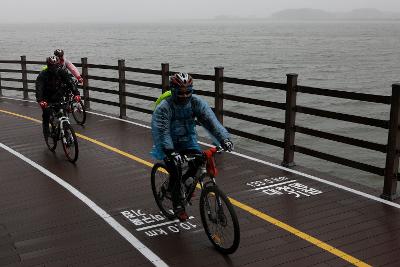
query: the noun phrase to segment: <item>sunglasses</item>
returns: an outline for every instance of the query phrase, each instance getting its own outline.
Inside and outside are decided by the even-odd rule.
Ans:
[[[190,97],[192,94],[192,92],[181,92],[183,93],[179,93],[178,92],[177,97],[183,97],[181,98],[186,97]]]
[[[193,92],[193,88],[191,87],[187,87],[189,88],[181,88],[181,89],[177,91],[177,96],[180,97],[189,97],[191,96]]]

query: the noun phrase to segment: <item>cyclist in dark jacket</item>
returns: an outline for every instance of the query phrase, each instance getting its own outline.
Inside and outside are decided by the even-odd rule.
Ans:
[[[172,194],[173,207],[175,215],[182,221],[188,218],[184,208],[181,204],[180,197],[179,165],[182,161],[182,155],[189,153],[201,153],[201,149],[197,141],[196,123],[195,118],[208,131],[216,142],[220,143],[223,148],[229,151],[233,150],[233,144],[230,139],[230,135],[217,119],[207,102],[198,96],[193,94],[193,82],[191,76],[186,73],[176,73],[170,80],[171,96],[161,101],[154,111],[152,117],[151,127],[154,146],[151,153],[153,157],[159,160],[163,159],[167,167],[170,174],[170,180],[169,189]],[[189,166],[189,171],[181,178],[184,180],[195,175],[198,166]]]
[[[36,88],[36,99],[43,111],[42,117],[43,119],[43,132],[46,138],[49,132],[49,123],[50,111],[48,108],[49,103],[53,104],[62,102],[64,97],[67,96],[70,91],[75,95],[74,100],[78,102],[80,101],[80,96],[75,83],[72,77],[68,72],[60,63],[59,58],[55,56],[51,56],[46,59],[47,66],[41,71],[36,80],[35,86]]]

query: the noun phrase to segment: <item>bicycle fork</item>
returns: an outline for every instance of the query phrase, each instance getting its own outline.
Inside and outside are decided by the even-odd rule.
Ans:
[[[60,134],[62,138],[62,142],[65,144],[67,144],[67,140],[65,136],[64,127],[64,123],[68,123],[66,124],[70,123],[68,122],[68,118],[63,116],[63,117],[60,118]]]
[[[213,192],[210,194],[214,195],[216,204],[215,207],[215,212],[212,212],[211,207],[210,200],[207,195],[206,198],[205,204],[208,216],[210,221],[214,222],[212,223],[216,223],[219,221],[225,222],[224,218],[224,214],[222,202],[219,195]],[[201,185],[202,189],[206,188],[207,184],[211,183],[213,185],[211,186],[216,186],[216,181],[214,177],[210,177],[210,181],[204,184],[201,181]]]

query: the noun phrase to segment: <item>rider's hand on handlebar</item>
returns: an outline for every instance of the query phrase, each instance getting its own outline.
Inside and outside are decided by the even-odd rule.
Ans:
[[[78,78],[78,83],[81,84],[83,84],[83,78],[81,77]]]
[[[80,95],[76,95],[75,94],[74,99],[76,102],[80,102],[81,100],[81,99]]]
[[[222,148],[226,151],[227,151],[231,152],[234,148],[234,146],[231,140],[229,139],[224,139],[221,143]]]
[[[48,103],[45,101],[40,101],[39,104],[42,109],[44,109],[48,107]]]

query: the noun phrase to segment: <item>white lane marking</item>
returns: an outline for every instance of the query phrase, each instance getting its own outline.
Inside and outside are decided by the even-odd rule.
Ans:
[[[177,218],[176,220],[162,223],[154,225],[152,225],[136,229],[136,231],[141,231],[157,227],[171,224],[180,222]],[[189,220],[194,218],[195,217],[191,216],[190,215]]]
[[[163,266],[168,266],[166,263],[142,243],[125,228],[120,224],[113,218],[107,212],[101,208],[95,203],[72,186],[60,178],[43,167],[39,165],[23,155],[0,142],[0,147],[6,150],[27,163],[49,177],[50,178],[63,187],[83,202],[98,215],[101,217],[134,247],[150,261],[156,266],[165,267]]]
[[[276,168],[293,173],[294,174],[313,180],[330,185],[331,186],[347,191],[372,200],[386,204],[396,208],[400,209],[400,204],[385,200],[375,196],[356,190],[336,183],[329,181],[310,175],[294,170],[278,165],[268,162],[255,158],[242,154],[235,152],[230,152],[230,153],[256,162]]]
[[[98,112],[87,111],[87,113],[89,113],[100,116],[105,117],[111,119],[117,120],[125,122],[142,127],[149,129],[151,129],[151,127],[146,125],[142,124],[127,120],[111,116],[103,114],[97,113]]]
[[[278,165],[265,161],[249,156],[236,152],[227,152],[234,155],[245,158],[249,160],[253,161],[292,173],[303,177],[323,183],[327,184],[334,187],[341,189],[360,196],[391,206],[400,209],[400,204],[395,203],[387,200],[382,199],[378,197],[362,192],[345,186],[310,175],[294,170]],[[118,120],[122,121],[150,129],[151,127],[141,124],[122,119],[94,112],[89,112],[96,115]],[[0,98],[13,99],[11,100],[23,101],[36,102],[32,101],[12,98],[0,97]],[[202,142],[198,142],[201,144],[210,147],[214,145]]]

